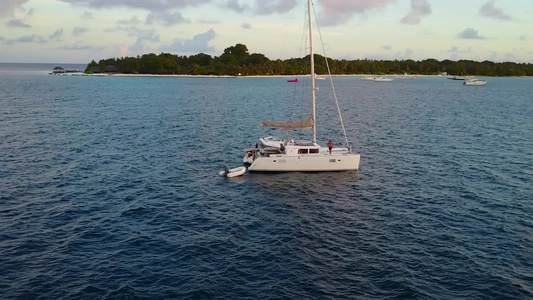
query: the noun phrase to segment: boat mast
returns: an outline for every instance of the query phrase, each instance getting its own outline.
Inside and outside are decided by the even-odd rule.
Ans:
[[[310,52],[310,66],[311,70],[310,72],[311,78],[312,100],[312,108],[313,130],[313,142],[316,143],[316,123],[315,100],[316,96],[315,95],[316,88],[315,87],[315,81],[314,58],[313,47],[312,32],[311,9],[311,0],[308,0],[308,12],[309,30]]]

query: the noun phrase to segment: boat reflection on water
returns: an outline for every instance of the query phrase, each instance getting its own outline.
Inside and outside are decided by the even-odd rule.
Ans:
[[[309,200],[326,197],[331,200],[330,196],[339,197],[348,196],[358,184],[359,179],[358,175],[358,171],[346,171],[344,172],[323,172],[311,173],[307,172],[269,173],[249,173],[247,177],[250,181],[260,187],[265,188],[264,192],[272,193],[271,197],[274,196],[284,198],[299,199],[308,198]]]
[[[368,213],[362,198],[358,171],[348,171],[344,172],[334,172],[306,173],[296,172],[274,173],[250,173],[246,176],[249,181],[249,189],[253,191],[253,199],[249,202],[253,208],[253,212],[265,219],[271,224],[276,224],[276,235],[285,230],[288,239],[293,240],[295,236],[303,235],[305,240],[316,234],[320,233],[320,244],[331,242],[330,233],[337,232],[339,224],[356,224],[358,219],[364,219],[364,214]],[[308,245],[295,246],[304,250]],[[321,240],[324,236],[328,241]]]

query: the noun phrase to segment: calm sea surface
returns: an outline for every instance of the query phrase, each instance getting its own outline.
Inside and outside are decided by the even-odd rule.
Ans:
[[[242,148],[254,145],[263,131],[259,124],[264,119],[300,118],[302,107],[289,103],[296,91],[284,78],[219,78],[82,77],[46,75],[55,66],[0,66],[0,299],[532,299],[533,292],[533,78],[487,78],[487,86],[469,87],[442,77],[379,83],[363,81],[358,77],[334,77],[348,136],[362,159],[359,172],[268,174],[249,174],[234,180],[218,178],[217,171],[242,164]],[[330,139],[341,144],[343,139],[333,101],[317,103],[318,141],[323,144]],[[319,81],[319,102],[329,92],[328,81]]]

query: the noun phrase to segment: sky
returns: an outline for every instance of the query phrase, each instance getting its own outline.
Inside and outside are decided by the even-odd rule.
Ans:
[[[222,55],[224,49],[239,43],[246,45],[250,53],[261,53],[272,59],[284,59],[303,56],[302,47],[306,0],[0,0],[0,62],[59,63],[88,63],[93,60],[166,52],[181,55],[204,53],[214,56]],[[533,63],[533,0],[312,0],[324,46],[320,46],[318,35],[314,37],[316,52],[337,59],[406,59],[421,60],[432,58],[439,60],[449,59],[488,60],[499,62],[507,61]]]

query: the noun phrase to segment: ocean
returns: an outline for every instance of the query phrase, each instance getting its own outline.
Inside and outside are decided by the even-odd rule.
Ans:
[[[295,84],[282,77],[252,78],[188,78],[47,76],[54,66],[0,64],[0,299],[532,299],[533,292],[533,78],[486,78],[487,86],[466,86],[440,76],[380,83],[364,81],[357,77],[333,77],[349,140],[362,159],[357,172],[250,174],[234,179],[218,178],[218,171],[242,165],[243,148],[254,145],[263,134],[287,134],[260,128],[260,121],[295,119],[308,115],[307,103],[299,102],[296,87],[305,85],[305,77]],[[329,92],[328,81],[318,81],[317,119],[318,143],[344,142],[334,102],[322,96]],[[293,134],[310,138],[310,131]]]

